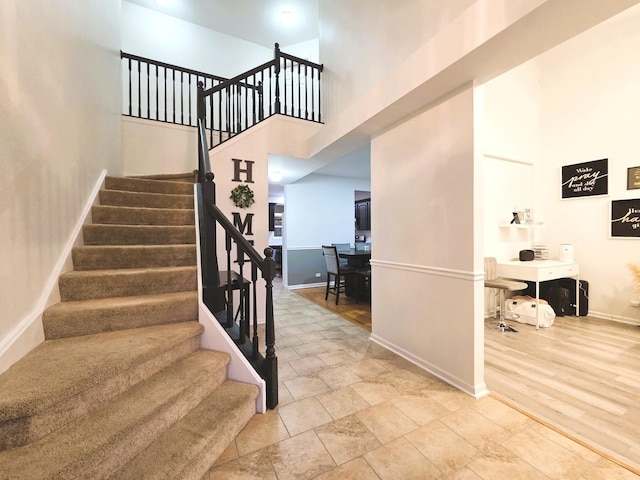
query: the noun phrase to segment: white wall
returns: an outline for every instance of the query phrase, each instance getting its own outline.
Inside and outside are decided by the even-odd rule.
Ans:
[[[484,166],[484,255],[506,260],[517,258],[520,250],[531,248],[531,243],[541,240],[542,227],[503,227],[511,222],[513,209],[533,209],[534,221],[543,222],[544,213],[540,208],[540,195],[536,187],[537,170],[540,158],[540,87],[539,68],[536,60],[532,60],[492,80],[481,87],[484,100],[481,143],[482,159]]]
[[[354,221],[354,190],[368,190],[370,186],[370,181],[366,180],[315,174],[311,174],[294,183],[285,186],[285,203],[286,207],[285,220],[287,249],[314,248],[318,249],[323,245],[334,243],[353,243],[355,230]]]
[[[122,0],[122,50],[129,53],[204,72],[229,78],[240,74],[273,58],[273,50],[185,21]]]
[[[483,375],[483,292],[481,247],[482,243],[481,204],[482,181],[481,162],[475,162],[474,130],[475,102],[473,89],[468,88],[457,95],[374,137],[371,144],[372,168],[372,225],[376,242],[373,251],[372,338],[472,395],[483,395],[486,391]]]
[[[121,173],[120,106],[120,1],[44,2],[29,0],[5,0],[0,3],[0,28],[2,35],[0,46],[0,83],[3,92],[0,98],[0,158],[3,172],[0,191],[0,221],[3,226],[0,238],[0,305],[0,372],[43,339],[40,316],[56,280],[55,268],[63,261],[61,257],[95,184],[104,169],[116,175]]]
[[[373,9],[370,0],[344,0],[337,2],[319,2],[320,23],[320,57],[326,68],[324,74],[327,93],[325,105],[325,118],[331,118],[377,83],[379,79],[392,73],[397,66],[447,24],[476,0],[440,0],[436,1],[406,0],[399,2],[376,2]]]
[[[560,243],[574,243],[575,259],[580,262],[581,277],[590,282],[590,314],[637,323],[640,316],[638,309],[630,306],[630,299],[636,298],[627,264],[640,261],[640,239],[609,239],[609,208],[611,200],[640,198],[640,190],[626,190],[627,168],[640,165],[640,137],[637,130],[640,122],[640,14],[639,6],[554,49],[540,58],[542,88],[541,119],[542,129],[541,168],[539,181],[546,223],[545,239],[556,252]],[[609,158],[608,196],[561,200],[561,166],[594,160]]]

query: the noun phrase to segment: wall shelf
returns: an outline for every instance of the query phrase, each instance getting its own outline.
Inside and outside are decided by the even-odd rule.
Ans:
[[[519,229],[532,229],[538,227],[542,227],[545,225],[542,223],[520,224],[512,224],[509,223],[505,224],[500,224],[499,226],[500,228]]]

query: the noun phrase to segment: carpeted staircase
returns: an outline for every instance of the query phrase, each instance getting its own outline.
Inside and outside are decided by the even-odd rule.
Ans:
[[[204,328],[198,322],[196,252],[193,201],[193,174],[150,178],[106,178],[105,187],[100,193],[100,205],[92,208],[92,223],[83,228],[84,245],[72,250],[74,270],[59,277],[61,302],[44,311],[43,320],[46,341],[0,376],[0,479],[200,479],[254,414],[257,387],[227,380],[228,354],[199,348],[199,337]]]

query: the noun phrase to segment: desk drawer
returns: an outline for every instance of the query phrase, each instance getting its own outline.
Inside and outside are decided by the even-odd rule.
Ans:
[[[555,279],[565,277],[571,277],[579,275],[579,265],[577,264],[568,265],[556,266],[545,268],[540,270],[539,275],[540,281],[544,281],[549,279]]]

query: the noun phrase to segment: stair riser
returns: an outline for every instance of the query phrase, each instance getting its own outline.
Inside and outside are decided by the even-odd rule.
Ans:
[[[134,428],[128,430],[124,436],[116,438],[111,444],[92,455],[89,461],[81,459],[68,467],[60,478],[64,479],[73,480],[80,478],[101,479],[108,479],[121,468],[123,464],[132,459],[140,452],[150,445],[155,439],[196,406],[217,387],[225,381],[227,372],[225,368],[202,378],[196,387],[187,392],[182,396],[168,404],[164,404],[155,411],[148,414],[145,418],[141,418]]]
[[[182,267],[175,271],[168,272],[162,269],[130,272],[126,270],[119,271],[115,270],[104,275],[99,273],[83,275],[63,274],[59,280],[59,288],[62,301],[69,301],[142,295],[160,293],[176,292],[197,290],[197,273],[196,268]]]
[[[99,193],[100,204],[105,205],[135,207],[156,208],[173,209],[194,209],[193,195],[170,195],[146,193],[127,192],[112,190],[101,190]]]
[[[137,192],[156,193],[168,194],[193,195],[193,184],[182,182],[164,181],[143,179],[116,177],[111,177],[107,176],[105,180],[105,185],[106,189],[115,190],[121,190]]]
[[[172,247],[145,248],[141,247],[79,247],[73,249],[72,254],[74,269],[78,271],[114,269],[143,268],[182,266],[196,266],[197,254],[195,245],[177,245]]]
[[[92,209],[92,220],[94,224],[144,225],[194,225],[195,221],[194,209],[170,209],[148,208],[133,208],[113,206],[94,206]]]
[[[189,321],[198,321],[198,306],[197,295],[164,302],[145,303],[142,301],[135,305],[126,305],[119,308],[93,309],[85,309],[72,312],[65,311],[60,313],[53,309],[44,310],[43,323],[45,339],[52,339],[88,335],[106,332]]]
[[[191,226],[127,226],[105,225],[86,225],[83,229],[83,238],[85,245],[162,245],[195,244],[195,227]]]
[[[200,336],[189,339],[155,357],[137,365],[133,368],[119,374],[75,396],[72,401],[63,402],[44,412],[35,416],[19,418],[0,423],[0,451],[21,446],[31,443],[54,431],[103,404],[140,382],[150,377],[164,368],[194,352],[200,347]]]

